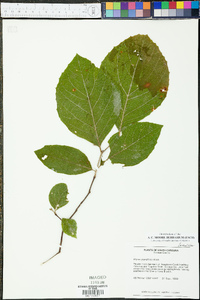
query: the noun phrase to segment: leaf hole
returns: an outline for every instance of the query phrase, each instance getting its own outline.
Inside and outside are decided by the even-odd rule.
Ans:
[[[77,90],[74,88],[73,87],[72,92],[75,92]]]
[[[48,158],[48,155],[44,155],[41,159],[44,160]]]
[[[160,92],[165,93],[169,90],[168,89],[167,87],[164,87],[160,89]]]

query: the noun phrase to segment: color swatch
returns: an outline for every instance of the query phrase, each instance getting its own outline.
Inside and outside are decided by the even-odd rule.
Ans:
[[[106,18],[113,19],[113,18],[117,19],[118,18],[122,19],[137,18],[150,18],[151,16],[151,2],[108,2],[104,3],[101,4],[104,4],[103,9],[103,17]]]
[[[153,17],[156,18],[199,18],[200,14],[199,15],[199,10],[200,6],[199,5],[199,1],[178,1],[174,2],[162,1],[155,1],[157,2],[153,2]]]

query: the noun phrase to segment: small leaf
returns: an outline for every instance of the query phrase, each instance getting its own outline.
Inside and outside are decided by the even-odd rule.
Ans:
[[[57,109],[59,116],[62,121],[68,128],[72,132],[78,136],[87,140],[100,147],[102,142],[115,124],[116,118],[119,114],[120,100],[120,94],[116,89],[107,75],[88,60],[82,57],[77,54],[62,74],[59,80],[56,90]]]
[[[72,237],[77,238],[77,224],[75,220],[71,219],[69,219],[63,218],[61,223],[62,225],[62,229],[64,233]]]
[[[35,153],[42,163],[49,168],[54,171],[58,173],[62,173],[70,175],[74,175],[84,173],[89,171],[92,170],[91,164],[90,163],[86,155],[79,150],[68,146],[52,145],[48,145],[36,151],[35,152]]]
[[[120,132],[127,126],[141,120],[148,115],[160,105],[161,105],[167,94],[169,82],[169,72],[166,60],[155,43],[146,35],[137,35],[127,39],[114,48],[105,58],[100,66],[110,77],[119,88],[121,93],[122,104],[119,117],[116,122],[116,124]]]
[[[67,201],[67,197],[68,191],[67,185],[63,183],[58,183],[60,184],[56,184],[51,190],[49,194],[49,201],[52,207],[56,210],[66,205],[69,201]]]
[[[137,123],[133,125],[128,126],[127,128],[123,130],[120,137],[118,132],[110,138],[109,143],[111,151],[109,157],[112,163],[120,163],[125,165],[123,166],[132,166],[138,164],[148,157],[153,150],[156,144],[162,128],[162,125],[144,122],[145,123]]]

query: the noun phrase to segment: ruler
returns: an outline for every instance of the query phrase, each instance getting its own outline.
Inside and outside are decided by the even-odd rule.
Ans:
[[[70,4],[64,3],[66,4],[51,3],[53,4],[47,3],[1,3],[1,17],[4,18],[53,18],[58,19],[78,18],[82,19],[83,18],[91,19],[96,18],[101,18],[101,3],[82,3]]]

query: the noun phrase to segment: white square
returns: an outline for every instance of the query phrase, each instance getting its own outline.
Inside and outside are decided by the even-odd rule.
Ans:
[[[154,9],[154,17],[161,17],[162,15],[162,10],[160,9]]]
[[[163,17],[168,17],[169,13],[169,10],[167,9],[162,9],[162,14],[161,12],[162,16]]]

